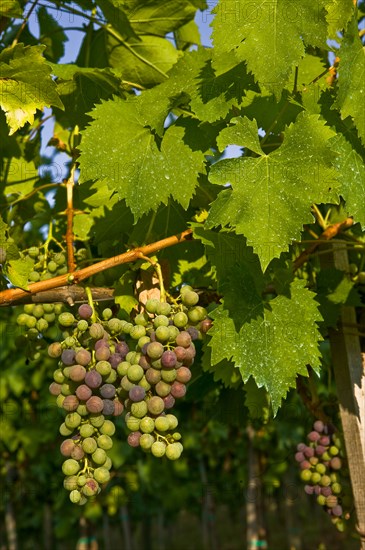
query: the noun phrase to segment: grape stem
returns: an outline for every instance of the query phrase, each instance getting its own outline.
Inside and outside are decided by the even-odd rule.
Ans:
[[[192,239],[192,230],[188,229],[180,233],[150,244],[130,250],[124,253],[96,263],[92,265],[76,271],[73,274],[73,283],[77,285],[81,281],[112,267],[126,263],[134,262],[140,259],[141,255],[146,256],[154,253],[160,250]],[[0,292],[0,306],[8,306],[27,296],[28,297],[38,292],[55,289],[68,284],[70,274],[64,274],[42,281],[30,284],[28,290],[24,290],[20,288],[13,288]]]
[[[90,287],[86,285],[85,290],[88,299],[88,303],[92,309],[92,313],[91,320],[94,324],[97,320],[97,317],[95,311],[92,293]]]
[[[160,295],[160,301],[165,303],[166,299],[166,292],[164,284],[161,266],[159,262],[155,261],[148,257],[141,254],[139,258],[143,259],[151,264],[154,268],[159,281]]]

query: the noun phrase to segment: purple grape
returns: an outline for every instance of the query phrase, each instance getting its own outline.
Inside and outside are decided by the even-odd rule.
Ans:
[[[73,381],[80,382],[84,380],[86,374],[86,370],[84,366],[79,365],[75,365],[70,368],[69,374],[69,378]]]
[[[75,358],[77,363],[83,366],[87,366],[90,362],[92,357],[90,352],[88,350],[82,349],[76,353],[76,354]]]
[[[213,323],[211,319],[207,318],[202,321],[200,325],[200,329],[203,334],[206,334],[211,327],[212,327]]]
[[[311,495],[314,493],[314,487],[309,485],[305,485],[304,488],[304,492],[305,490],[306,494]]]
[[[331,511],[332,511],[332,515],[338,517],[342,516],[343,512],[341,505],[337,505],[333,507]]]
[[[186,366],[182,366],[177,369],[176,380],[177,381],[185,384],[190,381],[192,374],[189,368],[185,367]]]
[[[103,411],[103,401],[100,397],[96,396],[92,396],[87,400],[86,405],[87,408],[90,413],[99,413]]]
[[[180,346],[176,346],[174,350],[176,356],[178,361],[184,361],[184,360],[186,356],[186,350],[184,347]]]
[[[139,360],[139,364],[144,370],[148,370],[150,367],[151,366],[149,362],[149,358],[143,355],[142,355]]]
[[[181,331],[180,334],[177,335],[176,340],[176,344],[185,348],[188,348],[191,344],[191,338],[190,334],[186,331]]]
[[[71,349],[67,349],[63,350],[61,355],[61,359],[64,364],[69,366],[74,364],[75,362],[75,357],[76,353],[75,350]]]
[[[315,421],[313,426],[314,430],[318,432],[318,433],[322,433],[324,430],[324,423],[320,420],[316,420],[318,421]]]
[[[113,415],[115,416],[119,416],[123,413],[124,407],[122,403],[118,400],[114,400],[114,411]]]
[[[188,333],[190,334],[191,338],[193,341],[199,339],[199,335],[200,335],[198,330],[194,327],[189,327],[187,330]]]
[[[57,382],[52,382],[49,387],[49,391],[52,395],[57,396],[61,393],[61,384],[55,383]]]
[[[115,386],[111,384],[107,383],[103,385],[102,385],[99,390],[102,397],[106,399],[110,399],[114,397],[116,392]]]
[[[96,370],[92,369],[93,370],[88,371],[85,376],[85,384],[91,388],[94,389],[99,387],[102,383],[102,376]]]
[[[70,457],[72,452],[75,447],[75,444],[73,440],[71,439],[67,439],[63,441],[60,447],[60,451],[62,455],[66,457]]]
[[[163,398],[165,409],[170,409],[174,407],[175,403],[175,398],[170,394]]]
[[[186,387],[185,385],[180,383],[181,382],[174,381],[171,387],[171,394],[176,398],[180,398],[186,395]]]
[[[67,395],[63,401],[62,406],[67,412],[75,412],[79,404],[79,402],[78,398],[74,395]]]
[[[307,458],[310,458],[314,456],[315,452],[314,448],[307,446],[303,453]]]
[[[326,448],[325,447],[321,445],[317,445],[315,449],[315,453],[319,456],[323,455],[326,450]]]
[[[309,461],[305,460],[304,461],[300,463],[300,469],[304,470],[306,469],[310,469],[311,467],[311,463]]]
[[[135,385],[130,389],[129,394],[129,399],[134,402],[139,402],[144,400],[146,393],[145,389],[141,386]]]
[[[92,307],[88,304],[82,304],[78,309],[78,313],[81,319],[88,319],[92,317],[93,311]]]
[[[142,434],[138,431],[137,431],[129,434],[127,440],[128,444],[132,447],[138,447],[139,445],[140,439]]]
[[[168,368],[174,368],[176,364],[177,359],[175,354],[172,350],[168,350],[163,352],[161,359],[161,363],[163,367]]]
[[[111,365],[113,369],[116,369],[119,364],[123,361],[123,359],[121,355],[117,353],[112,353],[114,354],[111,354],[108,360]]]
[[[340,458],[336,456],[331,459],[330,464],[331,468],[335,470],[339,470],[342,466],[342,462]]]
[[[95,357],[97,361],[104,361],[108,360],[111,354],[109,347],[104,346],[100,346],[95,352]]]
[[[95,351],[101,348],[102,347],[109,347],[108,341],[104,338],[101,339],[96,341],[94,345],[94,347]]]
[[[321,494],[322,490],[322,489],[319,485],[315,485],[313,488],[314,490],[314,494],[318,495],[317,496]]]
[[[319,444],[325,446],[329,446],[331,442],[330,437],[328,436],[321,436],[319,440]]]
[[[92,395],[92,391],[87,385],[83,384],[82,383],[76,390],[76,395],[80,401],[87,401],[91,396]]]
[[[192,361],[196,355],[196,350],[194,345],[193,344],[186,348],[185,349],[186,353],[185,354],[185,362],[190,361]]]
[[[104,415],[111,415],[115,414],[115,404],[116,402],[109,399],[104,399],[103,402],[103,411],[102,411]]]
[[[155,385],[161,380],[161,374],[160,370],[155,369],[151,367],[146,370],[145,375],[146,379],[150,384]]]
[[[301,452],[304,451],[305,447],[306,449],[306,444],[304,443],[299,443],[297,446],[297,451]]]
[[[321,437],[319,433],[312,431],[314,432],[310,432],[307,437],[308,437],[309,441],[319,441],[317,440]]]
[[[85,454],[81,446],[79,445],[75,445],[75,446],[71,453],[71,458],[75,459],[76,460],[81,460],[83,457],[84,459]]]
[[[115,349],[116,353],[120,354],[124,360],[125,357],[128,353],[129,352],[129,348],[126,342],[122,341],[123,342],[119,342],[115,347]]]
[[[303,462],[305,459],[303,452],[297,452],[295,455],[295,460],[298,462]]]
[[[327,497],[332,494],[332,492],[331,487],[327,486],[326,487],[322,487],[321,490],[321,494],[325,496],[326,497]]]

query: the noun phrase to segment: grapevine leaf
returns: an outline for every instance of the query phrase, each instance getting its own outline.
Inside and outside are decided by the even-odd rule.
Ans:
[[[237,385],[242,384],[242,380],[238,369],[235,369],[233,363],[226,360],[222,360],[222,361],[216,364],[212,364],[211,357],[212,351],[208,344],[209,338],[205,338],[203,342],[202,357],[201,362],[203,371],[210,372],[212,373],[215,382],[221,381],[225,387],[233,387]]]
[[[135,83],[144,87],[151,87],[165,81],[167,77],[166,72],[177,62],[179,55],[178,50],[166,39],[158,36],[148,35],[142,35],[137,39],[131,38],[126,42],[121,44],[117,39],[111,36],[108,37],[109,59],[109,64],[114,70],[116,75],[130,82]]]
[[[54,18],[49,14],[44,6],[42,6],[38,9],[37,14],[40,30],[42,44],[46,45],[46,48],[44,52],[44,56],[51,61],[56,62],[64,55],[64,44],[68,39],[62,28]]]
[[[279,296],[270,301],[271,310],[265,310],[264,316],[245,325],[241,329],[233,349],[233,357],[235,366],[239,368],[244,382],[253,376],[259,388],[264,386],[270,395],[275,415],[290,387],[295,387],[295,379],[298,374],[308,376],[307,365],[311,366],[316,372],[320,366],[320,353],[317,344],[323,339],[316,324],[323,320],[318,310],[318,304],[314,298],[315,294],[307,289],[304,281],[296,280],[291,284],[291,297]]]
[[[42,55],[46,46],[25,46],[20,44],[7,48],[0,53],[0,105],[6,115],[7,122],[10,127],[10,135],[23,126],[28,122],[33,123],[36,110],[53,105],[63,109],[63,105],[56,91],[56,86],[50,75],[51,70]]]
[[[317,275],[317,300],[320,304],[320,311],[324,319],[326,327],[336,327],[339,316],[341,312],[341,306],[346,305],[356,307],[361,307],[361,299],[354,286],[354,282],[342,271],[332,268],[330,269],[322,269]]]
[[[326,44],[327,32],[325,0],[275,0],[268,2],[245,0],[220,0],[214,11],[216,15],[213,21],[214,64],[218,71],[222,69],[221,57],[230,52],[232,65],[242,61],[247,61],[248,70],[252,72],[260,84],[272,91],[279,98],[293,68],[305,54],[304,44],[322,47]],[[223,64],[226,69],[226,57]]]
[[[251,120],[246,117],[238,117],[231,119],[230,124],[233,125],[226,128],[221,131],[217,140],[217,144],[221,152],[227,146],[234,143],[238,143],[251,150],[259,155],[264,155],[259,141],[257,123],[255,120]]]
[[[27,290],[28,288],[28,284],[29,276],[32,270],[33,270],[34,262],[29,256],[21,258],[8,261],[7,263],[6,270],[6,275],[12,284],[17,287]]]
[[[1,3],[0,6],[0,16],[2,17],[17,18],[22,18],[23,14],[23,10],[17,0],[5,0],[7,1]]]
[[[200,35],[198,26],[194,20],[192,20],[180,27],[174,31],[174,38],[176,43],[176,47],[180,50],[185,50],[193,45],[201,45]]]
[[[269,397],[267,391],[262,387],[258,387],[253,377],[250,377],[244,385],[245,398],[244,401],[245,406],[248,408],[250,416],[253,419],[257,418],[258,419],[266,417],[267,415],[269,404]]]
[[[219,305],[216,309],[212,311],[209,315],[213,320],[213,326],[208,332],[211,338],[207,345],[211,348],[211,362],[213,366],[224,360],[230,361],[236,353],[236,346],[238,343],[239,338],[235,328],[233,320],[229,317],[229,312],[223,308],[223,305]]]
[[[327,14],[326,18],[328,23],[328,32],[329,38],[338,39],[338,31],[345,29],[353,13],[354,9],[354,5],[353,0],[330,0],[327,4],[326,8]]]
[[[128,10],[128,5],[127,1],[125,9],[131,24],[136,33],[141,34],[151,34],[164,37],[168,33],[177,29],[194,18],[196,12],[196,8],[193,3],[186,0],[172,0],[168,2],[164,0],[149,0],[139,3]]]
[[[6,195],[14,194],[23,197],[33,190],[36,182],[39,178],[38,171],[33,162],[26,162],[24,158],[20,159],[12,157],[7,169],[5,188]],[[3,174],[0,174],[2,180]]]
[[[154,210],[162,203],[167,204],[170,195],[186,209],[196,188],[198,173],[204,171],[204,155],[198,151],[193,151],[183,142],[184,128],[172,126],[166,130],[159,147],[151,130],[140,121],[135,101],[125,102],[117,98],[113,101],[105,102],[97,106],[91,114],[94,120],[83,133],[80,162],[82,181],[106,179],[111,189],[117,190],[120,198],[125,198],[128,205],[137,219],[150,210]]]
[[[335,104],[340,110],[342,119],[351,116],[358,131],[359,136],[365,145],[365,110],[364,106],[365,90],[365,50],[359,37],[358,30],[357,19],[354,18],[349,24],[345,34],[338,54],[340,58],[341,65],[339,70],[337,99]]]
[[[113,26],[120,34],[122,38],[136,37],[129,20],[125,12],[122,8],[120,0],[98,0],[98,4],[102,10],[107,19],[111,22]]]
[[[338,171],[338,178],[341,185],[340,193],[346,201],[346,205],[347,215],[353,217],[355,221],[359,221],[365,230],[365,206],[363,198],[365,195],[365,168],[363,160],[346,139],[343,134],[339,134],[330,140],[331,147],[337,155],[334,161],[334,165]]]
[[[334,134],[317,116],[301,113],[285,132],[283,144],[272,153],[255,158],[238,158],[219,161],[211,167],[209,178],[212,183],[223,185],[230,183],[232,188],[223,190],[212,204],[207,222],[209,227],[230,225],[237,233],[246,235],[248,245],[258,254],[263,271],[272,260],[288,249],[288,244],[293,240],[299,240],[303,224],[312,223],[313,219],[310,209],[311,203],[332,202],[338,199],[333,189],[336,189],[335,172],[331,165],[333,154],[328,145],[328,141]],[[245,145],[244,135],[236,145]],[[247,134],[246,139],[252,140],[251,134]]]

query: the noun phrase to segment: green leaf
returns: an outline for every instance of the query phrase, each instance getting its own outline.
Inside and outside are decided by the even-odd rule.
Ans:
[[[54,18],[48,13],[46,8],[43,6],[38,9],[37,14],[40,31],[40,42],[46,46],[44,53],[44,56],[51,61],[56,62],[64,55],[64,44],[68,39],[62,28]]]
[[[354,5],[353,0],[329,0],[326,6],[327,14],[326,18],[328,23],[328,34],[329,38],[338,39],[338,31],[345,29],[351,17],[354,12]]]
[[[5,187],[5,191],[7,195],[14,194],[18,195],[19,197],[23,197],[33,190],[36,183],[39,178],[38,171],[34,163],[35,162],[26,162],[24,158],[17,159],[19,158],[12,157],[8,165],[6,174],[1,171],[0,172],[0,180],[3,180],[3,184]],[[2,179],[6,176],[6,182]]]
[[[192,20],[180,27],[174,31],[174,37],[177,49],[181,50],[185,50],[193,45],[201,45],[201,42],[199,28],[195,21]]]
[[[337,200],[335,191],[338,185],[335,181],[335,172],[331,165],[333,156],[327,142],[334,134],[317,116],[301,113],[286,131],[282,145],[272,153],[255,158],[226,159],[218,162],[211,167],[209,176],[210,182],[226,186],[229,182],[233,190],[225,189],[212,204],[207,223],[208,227],[230,225],[237,233],[246,235],[247,243],[259,256],[263,271],[274,257],[279,257],[282,252],[288,250],[288,245],[294,240],[300,240],[302,227],[306,223],[312,223],[313,219],[310,209],[311,203],[332,202]],[[244,145],[252,140],[251,131],[244,136],[241,131],[240,140],[236,145]]]
[[[166,131],[159,147],[153,133],[140,119],[135,101],[127,102],[117,99],[113,101],[105,102],[97,106],[91,114],[94,120],[83,133],[80,162],[82,181],[107,179],[109,187],[118,191],[120,198],[125,198],[136,220],[150,210],[155,210],[160,203],[167,204],[170,195],[185,208],[187,208],[197,185],[198,172],[204,172],[204,155],[199,151],[192,151],[184,142],[184,129],[171,125]]]
[[[51,70],[42,55],[46,46],[25,46],[21,43],[2,51],[0,55],[0,105],[6,115],[7,122],[10,127],[10,135],[23,126],[28,122],[33,123],[36,110],[53,105],[63,109],[63,105],[56,91],[56,86],[50,75]]]
[[[305,44],[322,47],[326,47],[327,30],[325,4],[326,0],[274,0],[266,3],[259,0],[220,0],[214,11],[216,15],[213,21],[214,65],[218,71],[227,68],[227,60],[226,53],[230,54],[231,66],[242,61],[246,61],[248,70],[252,72],[260,84],[273,92],[279,98],[293,68],[305,54]]]
[[[31,258],[27,256],[27,257],[11,260],[7,262],[6,269],[6,275],[12,284],[17,287],[27,290],[28,286],[29,274],[33,270],[34,262]]]
[[[267,417],[268,410],[269,404],[269,399],[268,394],[263,387],[258,387],[253,377],[250,377],[244,385],[245,398],[244,401],[245,406],[248,408],[251,419],[261,419]]]
[[[308,376],[307,365],[311,366],[317,373],[320,366],[320,355],[318,343],[323,339],[316,324],[323,319],[318,310],[318,304],[315,300],[315,294],[304,287],[306,282],[298,280],[291,284],[291,297],[278,296],[270,302],[271,310],[265,310],[264,317],[243,326],[239,334],[238,343],[233,354],[235,366],[239,367],[244,383],[252,375],[258,386],[266,388],[270,395],[275,415],[289,389],[295,386],[295,381],[298,374]]]
[[[118,0],[98,0],[97,4],[100,6],[104,14],[107,19],[113,26],[123,38],[136,37],[129,20],[125,12],[122,8],[122,3]]]
[[[365,50],[359,37],[357,21],[357,18],[353,18],[349,24],[341,45],[338,55],[340,58],[340,63],[338,81],[338,91],[335,106],[340,109],[342,119],[346,119],[349,116],[351,116],[363,144],[365,144],[365,111],[364,107],[365,95]]]
[[[19,0],[3,0],[0,5],[0,16],[2,17],[17,18],[22,18],[23,16],[23,10],[18,1]]]
[[[365,230],[365,205],[364,201],[365,191],[365,168],[363,158],[355,151],[351,145],[346,139],[343,134],[338,134],[330,140],[330,144],[333,150],[337,155],[334,160],[334,165],[338,171],[338,179],[341,185],[339,192],[346,201],[346,207],[347,215],[353,217],[355,222],[359,222]]]
[[[317,275],[317,300],[320,304],[320,311],[324,319],[325,327],[336,327],[339,316],[341,312],[341,306],[346,305],[356,307],[361,307],[361,299],[358,292],[354,286],[354,282],[349,278],[347,274],[339,270],[331,268],[332,269],[322,269]]]
[[[164,0],[149,0],[138,3],[128,10],[127,7],[129,3],[125,2],[125,10],[132,26],[136,33],[141,34],[147,34],[156,35],[164,37],[168,33],[181,27],[186,23],[194,19],[196,8],[192,3],[186,0],[171,0],[167,2]]]
[[[263,155],[259,139],[257,123],[255,120],[251,120],[246,117],[238,117],[230,120],[230,124],[233,125],[222,130],[217,139],[217,144],[220,150],[223,151],[225,147],[231,144],[240,144],[259,155]]]
[[[213,321],[213,325],[208,333],[211,337],[211,339],[208,343],[208,345],[211,349],[211,364],[215,365],[224,360],[231,361],[236,351],[236,346],[238,342],[238,337],[233,320],[229,316],[229,312],[224,309],[223,305],[219,305],[216,309],[209,313],[209,315]]]
[[[179,56],[178,50],[166,39],[158,36],[148,35],[143,35],[136,39],[132,38],[122,43],[112,36],[108,36],[109,64],[114,70],[116,74],[125,80],[149,88],[167,80],[167,71],[176,63]]]

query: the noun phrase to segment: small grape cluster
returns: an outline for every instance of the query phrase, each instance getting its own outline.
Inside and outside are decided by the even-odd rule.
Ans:
[[[113,421],[104,419],[108,416],[116,417],[126,411],[125,421],[129,430],[128,443],[158,457],[166,456],[170,460],[177,460],[182,453],[181,434],[176,431],[178,419],[168,412],[174,405],[175,399],[183,397],[186,392],[186,384],[192,378],[190,369],[196,353],[194,342],[212,326],[205,309],[197,305],[200,296],[189,287],[184,287],[181,293],[181,301],[173,304],[152,299],[147,301],[144,312],[137,314],[131,322],[114,317],[111,308],[104,309],[99,319],[90,305],[84,304],[79,307],[76,317],[71,312],[62,312],[57,319],[64,331],[64,341],[50,344],[48,354],[60,361],[49,390],[56,398],[58,406],[66,412],[66,416],[60,428],[60,434],[68,438],[61,444],[61,452],[66,458],[62,469],[66,476],[65,487],[70,490],[70,501],[81,504],[100,491],[100,485],[110,479],[111,459],[106,455],[113,443],[111,438],[115,429]]]
[[[325,424],[320,420],[314,422],[313,429],[307,436],[310,444],[298,443],[295,459],[299,464],[301,470],[300,477],[306,484],[304,488],[305,492],[309,495],[316,495],[317,501],[331,517],[332,522],[334,523],[339,531],[343,531],[345,527],[344,519],[348,519],[349,513],[344,511],[344,507],[347,503],[348,499],[344,491],[345,487],[341,482],[340,469],[344,474],[344,455],[341,440],[331,427]]]
[[[24,340],[28,356],[32,358],[37,358],[42,347],[41,339],[46,332],[50,327],[54,326],[57,318],[64,309],[62,303],[50,304],[47,303],[43,304],[27,304],[23,306],[23,310],[17,317],[17,324],[25,329]],[[33,262],[32,270],[29,275],[29,283],[36,282],[54,277],[62,274],[67,273],[67,263],[65,254],[62,252],[57,252],[49,250],[45,253],[41,253],[39,247],[33,246],[26,251],[22,253],[22,258],[26,261]]]

